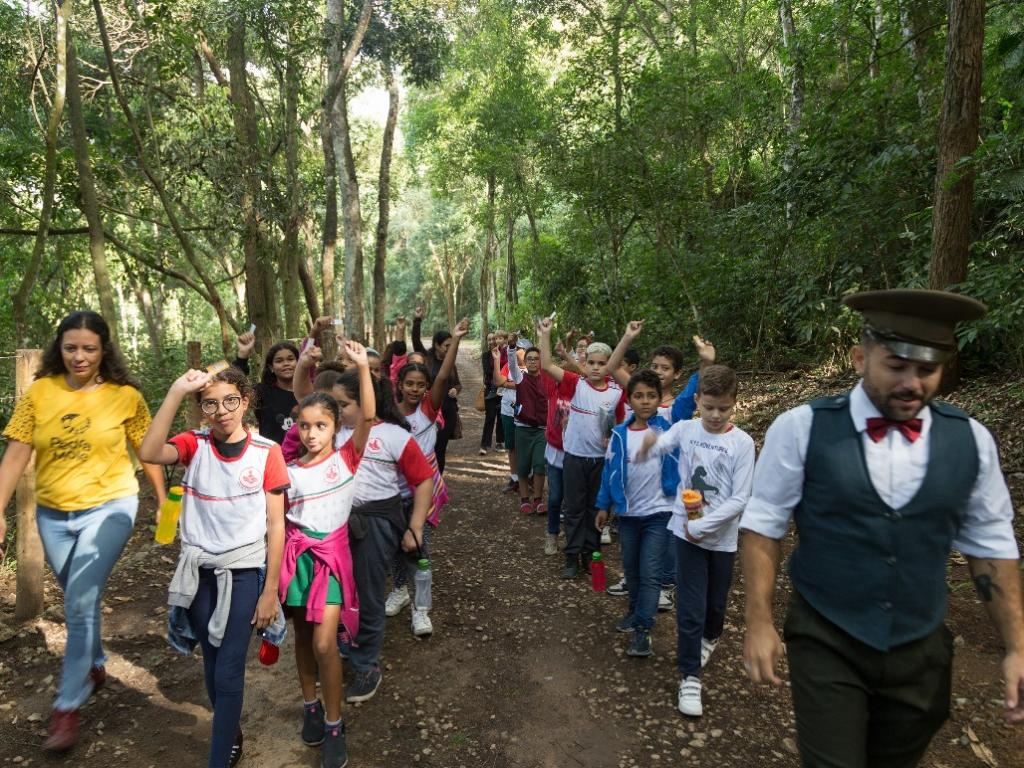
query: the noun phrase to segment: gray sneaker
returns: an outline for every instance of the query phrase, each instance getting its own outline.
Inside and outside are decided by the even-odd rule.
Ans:
[[[349,703],[357,703],[370,700],[376,693],[382,679],[382,674],[378,666],[368,671],[357,671],[355,679],[347,688],[345,694],[345,700]]]
[[[621,633],[627,633],[634,632],[636,625],[632,613],[615,624],[615,631]]]
[[[318,699],[314,704],[304,705],[304,715],[301,736],[303,742],[306,746],[313,747],[318,746],[323,743],[325,736],[325,723],[324,708]]]
[[[348,762],[345,729],[344,721],[337,725],[327,728],[322,753],[321,768],[344,768]]]
[[[626,654],[632,657],[646,657],[652,655],[650,632],[651,631],[637,628],[634,632],[631,643],[627,649]]]

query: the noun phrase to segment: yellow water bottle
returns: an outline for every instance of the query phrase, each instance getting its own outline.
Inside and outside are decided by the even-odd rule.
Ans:
[[[183,490],[182,486],[174,486],[169,489],[166,499],[160,508],[160,520],[156,529],[155,540],[159,544],[169,544],[173,542],[181,509]]]

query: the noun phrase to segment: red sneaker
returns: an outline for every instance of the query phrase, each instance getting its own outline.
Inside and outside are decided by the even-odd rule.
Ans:
[[[535,514],[540,515],[547,515],[547,506],[545,502],[540,498],[536,498],[534,501],[534,510]]]
[[[104,686],[107,680],[107,675],[104,666],[100,665],[101,666],[95,666],[90,669],[89,676],[94,686],[94,693]]]
[[[56,709],[52,711],[47,737],[42,746],[44,750],[62,752],[70,749],[78,742],[79,726],[79,718],[77,710],[64,711]]]
[[[529,515],[533,513],[533,505],[527,500],[522,500],[520,507],[520,512],[525,515]]]

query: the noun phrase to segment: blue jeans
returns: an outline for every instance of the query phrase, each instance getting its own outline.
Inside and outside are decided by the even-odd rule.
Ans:
[[[677,570],[675,546],[670,541],[665,548],[662,563],[662,570],[660,582],[662,588],[670,588],[676,585],[676,574]]]
[[[563,497],[563,469],[547,461],[546,469],[548,481],[547,520],[547,534],[558,535],[560,528],[560,520]]]
[[[626,579],[629,599],[628,617],[636,628],[649,630],[653,627],[659,599],[663,553],[673,534],[666,528],[672,513],[663,512],[642,516],[618,516],[619,536],[623,567]]]
[[[725,610],[731,583],[736,552],[724,552],[708,550],[672,534],[675,546],[677,565],[677,586],[676,601],[677,623],[677,667],[680,677],[700,676],[701,639],[718,640],[723,632]]]
[[[213,710],[212,730],[208,761],[209,768],[227,768],[232,747],[239,729],[244,693],[246,657],[253,631],[252,620],[260,594],[260,568],[232,570],[231,604],[223,638],[219,647],[211,646],[208,636],[208,624],[216,606],[218,594],[215,569],[200,568],[198,589],[187,612],[194,632],[202,648],[205,685]]]
[[[138,506],[138,497],[134,495],[110,501],[95,507],[79,511],[66,512],[39,505],[36,513],[37,525],[46,558],[63,591],[67,638],[58,694],[53,708],[65,711],[77,709],[87,701],[94,687],[88,673],[92,667],[104,664],[106,659],[101,643],[101,603],[107,580],[132,532]]]

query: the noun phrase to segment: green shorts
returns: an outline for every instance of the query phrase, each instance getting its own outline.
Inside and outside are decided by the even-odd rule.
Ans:
[[[514,418],[511,416],[500,415],[503,431],[505,448],[510,451],[515,449],[516,445],[516,436],[515,434],[516,428],[514,424]]]
[[[313,579],[315,561],[313,555],[307,550],[299,556],[296,562],[296,569],[293,577],[288,586],[285,602],[285,606],[294,607],[306,606]],[[343,605],[343,596],[341,586],[337,579],[332,574],[329,578],[326,605]],[[329,534],[305,530],[304,533],[311,538],[323,539]]]
[[[532,474],[540,476],[546,474],[545,448],[546,446],[545,429],[540,427],[516,426],[515,430],[516,436],[515,440],[516,446],[517,473],[522,480]]]

